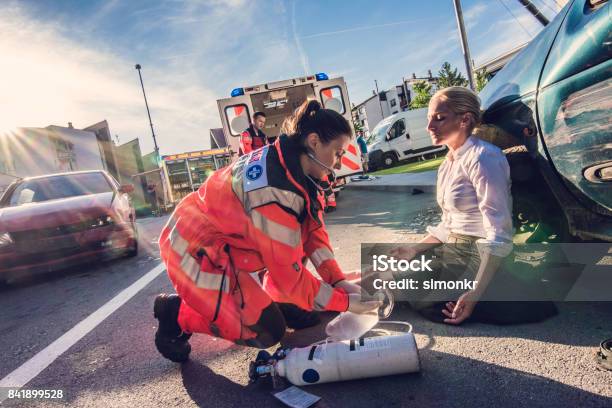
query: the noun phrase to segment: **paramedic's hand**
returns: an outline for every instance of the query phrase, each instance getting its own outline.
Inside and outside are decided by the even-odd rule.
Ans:
[[[416,249],[415,249],[413,245],[407,246],[409,245],[401,245],[400,247],[394,248],[389,251],[389,255],[390,255],[396,258],[403,259],[409,261],[416,257],[418,253]]]
[[[380,279],[384,281],[388,282],[396,280],[390,271],[378,272],[380,271],[374,272],[371,266],[362,271],[361,279],[359,287],[370,295],[375,294],[379,289],[376,288],[374,284],[375,280]]]
[[[347,296],[349,296],[349,300],[348,311],[358,314],[362,314],[372,312],[376,312],[381,307],[383,302],[380,300],[363,300],[360,294],[351,293]]]
[[[443,322],[450,324],[458,325],[470,317],[478,301],[478,295],[473,291],[469,291],[462,294],[456,302],[447,302],[444,309],[442,309],[442,313],[447,317]]]
[[[358,285],[354,283],[350,282],[346,280],[343,280],[337,283],[336,283],[334,287],[338,288],[342,288],[347,294],[356,293],[358,294],[361,293],[361,287]]]

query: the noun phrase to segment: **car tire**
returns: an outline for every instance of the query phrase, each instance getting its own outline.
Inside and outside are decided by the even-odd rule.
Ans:
[[[138,231],[135,223],[133,221],[132,226],[134,238],[133,241],[132,246],[129,247],[126,253],[127,258],[128,257],[134,257],[138,255]]]
[[[571,241],[568,224],[565,216],[555,197],[541,175],[534,160],[530,155],[524,145],[503,150],[510,165],[512,184],[511,190],[513,205],[513,224],[516,230],[513,240],[515,244],[532,243],[565,243]]]
[[[396,154],[392,152],[388,152],[383,155],[382,160],[383,167],[388,168],[392,167],[396,165],[398,161]]]

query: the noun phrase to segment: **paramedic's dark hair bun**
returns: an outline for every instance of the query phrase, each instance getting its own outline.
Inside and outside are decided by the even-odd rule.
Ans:
[[[293,115],[287,118],[284,122],[281,128],[281,132],[287,134],[290,138],[299,139],[300,145],[304,146],[304,140],[308,134],[313,133],[318,134],[323,143],[327,143],[343,135],[348,135],[352,138],[352,130],[348,121],[336,111],[322,108],[321,104],[316,100],[310,100],[305,102],[294,111]]]

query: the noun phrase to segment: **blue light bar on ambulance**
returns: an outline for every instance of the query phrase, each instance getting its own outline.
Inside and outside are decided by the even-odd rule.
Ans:
[[[235,97],[239,96],[244,95],[244,89],[242,88],[236,88],[231,91],[231,97]]]
[[[319,81],[328,80],[329,78],[327,74],[323,73],[317,73],[315,76],[317,81]]]

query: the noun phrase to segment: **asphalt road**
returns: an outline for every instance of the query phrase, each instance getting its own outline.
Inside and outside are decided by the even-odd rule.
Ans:
[[[560,315],[542,323],[506,327],[475,324],[454,327],[428,322],[408,309],[397,309],[391,319],[412,322],[420,351],[422,371],[416,374],[312,386],[304,389],[323,398],[317,407],[466,406],[529,407],[538,406],[597,407],[612,406],[612,372],[601,369],[594,363],[598,342],[612,336],[612,302],[560,304]],[[189,363],[178,365],[164,359],[156,351],[153,340],[156,323],[152,315],[152,301],[156,294],[173,290],[163,272],[54,361],[27,384],[26,389],[62,389],[65,397],[57,401],[7,400],[2,404],[9,407],[34,406],[131,407],[199,406],[210,407],[280,406],[265,385],[248,385],[248,364],[256,355],[256,351],[202,335],[194,335],[191,341],[193,349]],[[98,265],[86,265],[49,276],[27,279],[0,292],[0,378],[4,378],[159,264],[156,240],[165,218],[150,218],[139,221],[141,251],[138,257],[113,261]],[[347,271],[359,269],[359,244],[363,242],[394,242],[415,241],[421,236],[428,218],[435,217],[435,200],[431,194],[409,195],[405,193],[351,191],[346,189],[340,198],[338,211],[327,216],[327,224],[337,257]],[[308,344],[322,336],[323,326],[303,332],[290,333],[284,341],[289,344]]]

